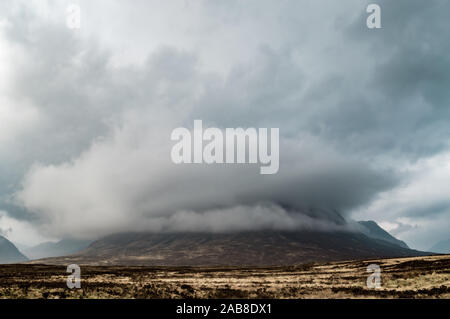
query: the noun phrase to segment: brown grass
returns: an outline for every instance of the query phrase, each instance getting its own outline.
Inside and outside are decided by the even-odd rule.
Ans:
[[[82,266],[82,289],[68,289],[66,285],[67,274],[65,267],[42,265],[0,265],[0,298],[277,298],[450,298],[450,255],[408,258],[341,262],[270,268],[201,268]],[[370,289],[366,287],[367,266],[373,263],[377,264],[381,267],[382,289]]]

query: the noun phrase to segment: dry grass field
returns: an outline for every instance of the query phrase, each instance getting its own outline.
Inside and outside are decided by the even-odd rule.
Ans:
[[[342,262],[271,268],[194,268],[81,266],[81,289],[68,289],[66,285],[67,274],[65,267],[59,266],[22,264],[18,265],[0,265],[0,298],[450,298],[450,255],[423,257]],[[369,264],[378,264],[381,268],[382,287],[378,289],[369,289],[366,285],[367,274],[366,269]]]

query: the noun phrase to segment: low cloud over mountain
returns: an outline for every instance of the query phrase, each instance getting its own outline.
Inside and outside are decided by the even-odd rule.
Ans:
[[[21,226],[5,221],[2,229],[12,229],[8,235],[28,243],[43,235],[52,238],[91,238],[126,231],[208,231],[303,228],[331,229],[333,223],[323,218],[323,212],[339,211],[345,218],[371,219],[390,225],[399,231],[398,235],[414,247],[425,249],[448,233],[450,208],[444,181],[450,177],[448,166],[450,119],[448,84],[450,80],[446,21],[450,6],[447,1],[380,1],[384,28],[370,31],[365,25],[367,1],[245,1],[209,2],[172,1],[168,3],[138,1],[128,4],[117,1],[95,2],[79,0],[83,18],[80,30],[69,30],[63,22],[67,0],[50,5],[44,1],[9,1],[0,3],[0,112],[2,116],[0,129],[0,208],[10,219],[31,227],[36,234],[18,233]],[[190,127],[196,118],[213,127],[280,127],[280,171],[274,176],[259,176],[257,165],[174,165],[170,159],[170,132],[177,127]]]

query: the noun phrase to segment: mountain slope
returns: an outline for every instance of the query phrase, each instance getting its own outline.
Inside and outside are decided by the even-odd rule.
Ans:
[[[399,240],[390,234],[378,225],[376,222],[372,221],[359,221],[358,224],[364,227],[360,230],[369,237],[386,241],[404,248],[409,248],[406,243],[400,240]]]
[[[69,263],[86,264],[119,265],[155,265],[178,266],[213,266],[217,265],[244,266],[290,265],[311,262],[392,257],[419,256],[428,254],[401,247],[383,240],[371,238],[361,233],[349,232],[285,231],[255,231],[248,232],[216,234],[206,233],[171,233],[165,234],[143,233],[131,233],[111,235],[93,243],[85,250],[76,255],[58,258],[50,258],[34,262],[53,264],[65,264]]]
[[[439,253],[450,254],[450,239],[442,241],[441,241],[437,243],[432,247],[430,249],[431,252]]]
[[[58,242],[48,242],[42,243],[33,247],[26,247],[23,251],[28,258],[33,259],[37,259],[50,257],[63,256],[76,253],[88,247],[92,241],[80,240],[64,239]]]
[[[29,260],[14,246],[15,245],[5,238],[1,236],[0,237],[0,264],[16,263],[23,262]]]

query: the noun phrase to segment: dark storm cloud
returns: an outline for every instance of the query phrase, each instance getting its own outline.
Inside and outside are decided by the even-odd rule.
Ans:
[[[371,52],[368,62],[374,65],[371,74],[367,79],[363,108],[366,113],[366,118],[372,117],[372,121],[365,122],[367,130],[373,130],[372,134],[377,136],[381,144],[371,143],[372,147],[380,146],[380,150],[391,153],[395,152],[412,160],[431,155],[447,149],[450,131],[447,121],[450,116],[450,92],[447,88],[450,84],[450,59],[447,53],[450,48],[449,42],[444,40],[450,33],[446,16],[450,9],[449,1],[421,1],[379,1],[383,13],[382,17],[383,29],[376,32],[372,30],[361,28],[359,22],[367,18],[364,14],[348,28],[348,38],[359,42],[361,51]]]
[[[444,200],[437,201],[430,203],[425,203],[422,205],[410,208],[404,212],[404,216],[411,217],[424,217],[435,218],[437,215],[448,214],[450,207],[450,200]]]
[[[374,67],[372,74],[368,79],[368,93],[377,106],[379,112],[372,112],[374,121],[366,123],[367,130],[372,131],[373,142],[369,145],[380,153],[393,157],[398,156],[404,160],[399,169],[412,164],[411,176],[395,190],[386,193],[382,198],[371,205],[367,214],[380,221],[394,221],[399,225],[392,231],[418,248],[427,249],[429,245],[448,236],[450,207],[447,194],[449,190],[446,181],[450,173],[448,166],[448,154],[450,135],[450,127],[447,122],[450,117],[450,92],[447,88],[450,84],[450,60],[447,53],[450,48],[447,40],[450,32],[447,16],[450,9],[449,1],[379,1],[382,8],[383,33],[359,28],[357,21],[348,28],[348,37],[359,42],[362,50],[370,50]],[[360,21],[365,20],[365,15],[361,14]]]
[[[402,185],[409,173],[402,168],[419,159],[448,150],[449,126],[445,124],[450,117],[448,107],[448,43],[442,40],[449,4],[440,0],[428,5],[418,1],[381,2],[383,30],[368,30],[365,25],[365,3],[358,1],[263,1],[212,3],[208,1],[189,5],[141,2],[128,6],[117,2],[103,3],[101,8],[82,2],[89,14],[86,28],[93,33],[88,36],[68,30],[59,22],[41,21],[26,4],[9,14],[3,30],[4,42],[21,53],[11,57],[12,75],[7,93],[10,100],[25,100],[38,115],[28,131],[21,134],[15,143],[8,144],[8,153],[0,157],[3,166],[14,174],[3,175],[3,194],[33,216],[39,229],[51,235],[96,236],[117,231],[180,229],[185,227],[212,230],[245,227],[283,227],[296,218],[295,225],[312,223],[305,217],[293,216],[287,207],[299,212],[336,210],[345,215],[357,208],[368,204],[380,193]],[[281,135],[280,174],[262,178],[253,167],[174,167],[170,160],[170,131],[178,126],[191,126],[194,119],[202,119],[210,127],[279,127]],[[126,60],[126,54],[143,56],[142,61]],[[18,218],[26,215],[10,207],[7,211]],[[113,23],[101,19],[108,12],[115,18]],[[160,17],[145,17],[156,9]],[[170,24],[166,21],[177,21],[180,26]],[[124,45],[133,40],[131,48]]]

